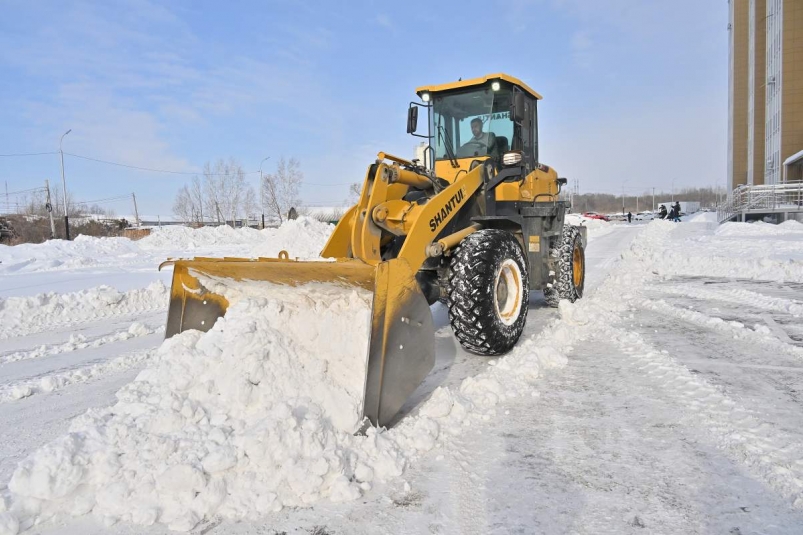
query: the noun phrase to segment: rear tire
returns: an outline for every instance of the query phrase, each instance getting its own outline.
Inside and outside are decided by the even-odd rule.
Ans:
[[[585,255],[579,230],[576,226],[564,225],[563,233],[551,249],[550,254],[551,258],[550,267],[551,273],[549,286],[544,289],[544,296],[548,306],[557,307],[560,301],[564,299],[573,302],[582,297],[584,288],[585,270]]]
[[[519,243],[511,233],[499,230],[485,229],[472,233],[463,240],[453,256],[450,264],[448,305],[450,323],[454,333],[463,348],[474,353],[491,356],[505,353],[512,349],[522,334],[528,310],[528,279],[526,259]]]

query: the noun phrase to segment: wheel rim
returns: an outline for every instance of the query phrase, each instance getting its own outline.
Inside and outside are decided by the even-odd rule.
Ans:
[[[521,313],[522,283],[522,278],[521,271],[517,263],[511,259],[506,259],[501,265],[496,278],[494,289],[494,304],[497,315],[505,325],[511,325],[516,322]]]
[[[579,288],[583,285],[584,271],[584,256],[582,253],[582,249],[579,243],[574,245],[572,264],[573,283],[575,288]]]

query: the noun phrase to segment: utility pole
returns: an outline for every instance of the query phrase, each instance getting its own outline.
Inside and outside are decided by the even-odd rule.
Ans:
[[[138,229],[140,226],[140,221],[139,219],[137,205],[136,200],[135,193],[132,192],[132,196],[135,215],[135,223]]]
[[[264,186],[262,172],[262,165],[266,160],[270,159],[270,156],[263,159],[260,163],[259,169],[260,177],[260,193],[261,215],[261,225],[263,230],[265,227],[265,220],[264,197]]]
[[[8,189],[8,183],[6,179],[5,183],[6,201],[6,210],[10,211],[10,203]]]
[[[625,181],[622,185],[622,214],[625,214]]]
[[[46,209],[48,213],[51,229],[51,234],[50,238],[55,240],[55,225],[52,212],[53,210],[51,199],[51,195],[49,185],[49,180],[46,180]]]
[[[62,147],[63,138],[72,131],[69,129],[60,137],[60,145],[59,149],[61,160],[61,170],[63,186],[63,196],[64,214],[65,232],[66,240],[70,241],[69,225],[68,216],[66,183],[65,179],[64,168],[63,152]]]
[[[652,211],[655,212],[655,187],[653,187],[652,190]]]

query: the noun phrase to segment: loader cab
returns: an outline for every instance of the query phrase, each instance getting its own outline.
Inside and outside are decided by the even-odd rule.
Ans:
[[[470,170],[476,161],[492,160],[498,168],[514,165],[525,167],[526,174],[533,170],[538,159],[537,116],[537,102],[541,97],[518,79],[502,74],[498,74],[475,79],[436,86],[425,86],[415,90],[424,104],[416,104],[427,109],[428,129],[426,137],[429,141],[425,164],[439,176],[451,181],[463,171]],[[415,131],[415,125],[408,122],[408,131]]]

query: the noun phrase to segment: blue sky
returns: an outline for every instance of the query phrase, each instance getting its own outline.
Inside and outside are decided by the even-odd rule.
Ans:
[[[715,185],[726,172],[727,86],[727,3],[692,0],[571,0],[445,1],[436,3],[263,1],[253,2],[119,0],[82,2],[4,0],[0,35],[0,154],[56,151],[62,132],[73,129],[64,140],[64,152],[145,167],[197,173],[206,161],[234,157],[249,171],[256,171],[263,157],[268,172],[280,156],[300,158],[306,181],[300,196],[309,204],[340,205],[348,195],[348,184],[359,181],[379,150],[412,158],[415,139],[405,135],[405,113],[415,87],[502,71],[520,78],[545,97],[539,105],[541,159],[565,176],[579,181],[581,191],[636,192],[652,187]],[[191,176],[129,170],[65,156],[68,189],[83,201],[136,192],[141,213],[170,215],[174,194]],[[0,189],[7,180],[11,191],[39,186],[46,179],[61,181],[57,155],[0,158]],[[131,213],[126,203],[114,207],[120,213]]]

